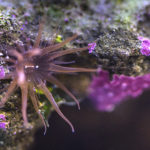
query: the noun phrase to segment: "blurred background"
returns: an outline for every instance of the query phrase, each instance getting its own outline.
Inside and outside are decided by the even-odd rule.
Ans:
[[[61,105],[61,109],[64,113],[70,120],[73,124],[75,128],[75,133],[72,133],[69,126],[55,113],[57,112],[53,112],[49,120],[50,127],[48,129],[46,135],[43,135],[43,129],[38,130],[35,135],[35,139],[34,143],[29,150],[89,150],[150,150],[150,102],[149,98],[150,96],[150,92],[148,91],[142,95],[138,98],[134,100],[130,99],[127,101],[120,104],[114,111],[109,113],[99,112],[94,109],[90,103],[86,100],[81,104],[81,108],[80,112],[76,107],[62,106]]]

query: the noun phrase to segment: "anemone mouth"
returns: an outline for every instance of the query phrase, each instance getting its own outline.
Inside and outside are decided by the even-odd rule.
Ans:
[[[0,106],[3,106],[6,102],[7,100],[10,96],[15,90],[18,86],[21,90],[22,104],[22,114],[25,127],[28,127],[27,110],[27,102],[28,98],[30,98],[36,111],[40,118],[44,126],[46,132],[47,125],[45,121],[43,116],[39,110],[38,102],[38,98],[35,91],[35,88],[42,90],[44,94],[52,105],[55,110],[70,126],[72,130],[72,132],[74,132],[74,128],[70,121],[66,118],[59,108],[53,97],[51,93],[48,89],[46,85],[46,81],[47,82],[57,85],[60,88],[73,99],[76,103],[80,110],[80,106],[78,101],[74,95],[53,75],[56,73],[67,73],[67,74],[79,72],[96,72],[96,69],[80,68],[65,67],[61,65],[66,64],[70,62],[63,62],[56,60],[60,57],[69,54],[81,51],[85,51],[90,47],[76,48],[74,49],[70,48],[62,51],[62,47],[67,43],[75,39],[77,36],[76,34],[62,42],[57,44],[53,44],[49,46],[42,48],[40,48],[40,44],[43,28],[43,24],[40,24],[38,35],[36,38],[35,42],[31,49],[24,50],[24,49],[19,47],[19,50],[11,50],[11,54],[10,52],[9,55],[14,57],[8,59],[7,61],[11,62],[13,65],[10,66],[14,69],[8,73],[3,79],[12,79],[12,82],[11,82],[5,95],[1,100],[0,102]],[[32,47],[28,45],[27,47]]]

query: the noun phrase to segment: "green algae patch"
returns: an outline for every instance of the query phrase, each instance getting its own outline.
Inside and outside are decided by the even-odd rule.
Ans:
[[[116,5],[116,9],[114,11],[113,19],[114,25],[113,23],[112,27],[119,27],[123,26],[121,27],[131,29],[133,28],[136,28],[138,20],[137,15],[139,13],[140,9],[144,7],[144,6],[148,4],[148,0],[125,0],[127,1],[123,1],[117,4]]]

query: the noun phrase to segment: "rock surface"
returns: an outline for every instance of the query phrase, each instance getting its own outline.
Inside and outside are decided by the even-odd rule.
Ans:
[[[62,0],[58,1],[52,0],[29,0],[31,1],[24,0],[20,2],[7,0],[0,0],[0,55],[4,57],[7,55],[7,50],[12,47],[17,43],[24,44],[23,33],[32,40],[33,42],[37,34],[40,17],[46,15],[46,21],[42,39],[42,45],[47,44],[50,39],[54,39],[55,33],[61,35],[62,39],[65,39],[75,33],[79,35],[78,39],[67,45],[68,48],[72,45],[75,47],[82,47],[92,42],[96,42],[96,47],[92,54],[85,52],[70,55],[69,57],[64,57],[65,60],[71,60],[75,58],[76,63],[72,66],[91,67],[100,67],[107,70],[112,74],[124,74],[132,76],[141,75],[149,72],[150,68],[150,61],[149,57],[144,56],[140,53],[141,43],[138,39],[138,36],[146,36],[150,38],[149,27],[150,22],[149,21],[150,16],[149,12],[150,4],[147,0],[134,0],[130,1],[116,0],[111,1],[103,0],[97,0],[89,1],[91,0],[80,1]],[[22,150],[27,148],[33,140],[33,135],[36,129],[40,127],[39,120],[30,102],[28,106],[28,117],[33,129],[26,130],[23,126],[21,111],[20,91],[17,91],[10,99],[4,108],[0,109],[0,114],[4,114],[6,117],[7,126],[5,130],[0,130],[0,149],[5,150]],[[63,75],[58,78],[68,86],[68,87],[73,89],[73,91],[77,96],[84,95],[85,90],[90,80],[90,75],[80,74],[78,77],[74,76],[69,77]],[[53,93],[59,103],[64,95],[65,101],[69,98],[55,87],[50,87]],[[51,106],[41,100],[41,110],[49,117]],[[6,89],[10,81],[0,81],[0,89]],[[0,63],[5,67],[5,71],[8,72],[8,65],[1,59]],[[45,99],[41,93],[41,99]],[[0,97],[4,96],[2,91]]]

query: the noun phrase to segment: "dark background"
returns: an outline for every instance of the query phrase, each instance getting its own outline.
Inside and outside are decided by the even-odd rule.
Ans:
[[[136,100],[130,99],[124,102],[117,107],[113,112],[109,113],[99,112],[94,109],[87,99],[81,103],[81,108],[80,112],[76,107],[62,106],[61,108],[62,112],[66,115],[73,124],[75,128],[75,133],[72,133],[70,127],[54,112],[50,118],[49,121],[50,126],[46,134],[47,135],[43,135],[43,130],[41,129],[35,133],[35,141],[30,150],[150,150],[150,92],[147,91]]]

